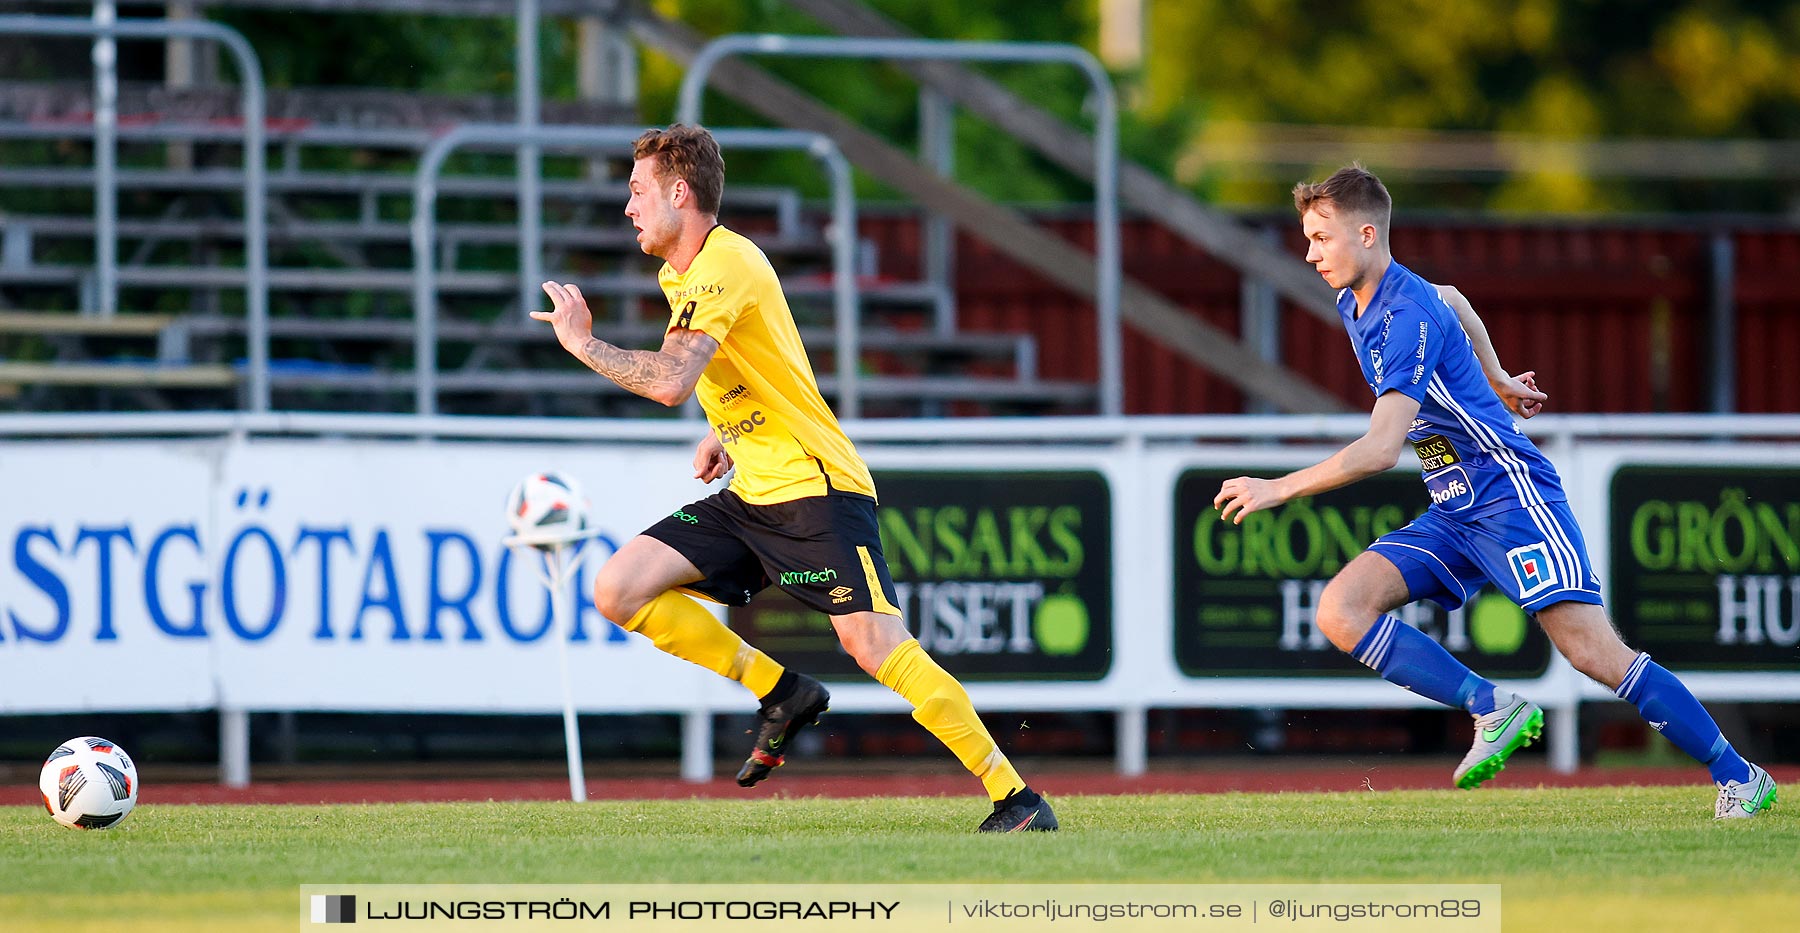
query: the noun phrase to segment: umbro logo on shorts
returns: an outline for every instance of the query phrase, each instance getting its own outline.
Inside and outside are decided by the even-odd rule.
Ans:
[[[853,588],[845,586],[839,586],[830,591],[829,595],[833,598],[833,603],[843,603],[849,601],[854,592]]]

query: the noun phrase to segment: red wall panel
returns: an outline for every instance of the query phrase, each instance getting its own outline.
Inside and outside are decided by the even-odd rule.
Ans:
[[[1392,235],[1397,259],[1432,281],[1457,285],[1481,312],[1504,364],[1516,371],[1536,370],[1556,412],[1703,411],[1709,404],[1711,233],[1689,227],[1434,221],[1398,224]],[[956,285],[963,330],[1033,333],[1038,345],[1044,378],[1092,380],[1097,372],[1093,307],[971,237],[958,236]],[[1735,230],[1739,410],[1800,412],[1800,379],[1785,369],[1800,350],[1800,295],[1790,283],[1800,270],[1800,230]],[[1235,271],[1154,223],[1134,218],[1123,228],[1125,274],[1230,334],[1237,335],[1241,283]],[[1236,388],[1128,325],[1124,339],[1126,409],[1133,413],[1239,412],[1246,400]],[[1281,350],[1286,365],[1361,409],[1371,402],[1341,329],[1284,304]],[[877,245],[883,277],[916,279],[920,267],[918,225],[910,215],[865,215],[861,233]],[[1041,218],[1044,228],[1090,250],[1092,225],[1081,217]],[[1283,247],[1300,257],[1305,245],[1296,228],[1282,232]]]
[[[1800,412],[1800,375],[1794,361],[1800,354],[1800,290],[1796,290],[1795,279],[1800,272],[1800,234],[1760,232],[1738,233],[1734,238],[1737,312],[1737,410],[1748,412]]]

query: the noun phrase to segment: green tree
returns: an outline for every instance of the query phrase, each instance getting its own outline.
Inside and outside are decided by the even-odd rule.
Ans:
[[[1147,3],[1147,58],[1137,72],[1115,75],[1124,103],[1122,138],[1126,154],[1225,204],[1266,207],[1284,204],[1292,174],[1209,162],[1208,148],[1271,123],[1407,130],[1512,132],[1544,137],[1793,138],[1800,135],[1800,0],[1464,0],[1448,4],[1430,0],[1162,0]],[[513,35],[507,19],[283,12],[225,7],[211,14],[245,31],[264,58],[271,86],[330,85],[399,87],[441,93],[512,93]],[[1575,165],[1546,161],[1509,178],[1429,185],[1429,202],[1451,207],[1586,211],[1622,207],[1765,207],[1782,201],[1773,183],[1748,187],[1735,202],[1714,197],[1721,185],[1589,178]],[[1098,0],[874,0],[872,6],[921,35],[942,38],[1036,40],[1095,46]],[[905,148],[917,141],[917,86],[893,67],[861,61],[758,59],[758,63]],[[957,128],[957,177],[995,198],[1024,202],[1086,199],[1091,189],[975,118],[962,116]],[[710,36],[742,31],[821,35],[827,31],[780,0],[647,0],[651,7]],[[1083,80],[1063,67],[981,66],[981,70],[1070,121],[1088,126]],[[826,188],[804,155],[741,155],[733,160],[733,178],[796,184],[816,196]],[[672,119],[681,66],[647,51],[640,71],[640,119],[657,124]],[[551,98],[574,96],[573,24],[548,19],[542,28],[544,91]],[[715,94],[705,110],[713,125],[762,125],[767,121]],[[865,198],[890,195],[869,179],[858,179]]]
[[[1193,0],[1153,5],[1142,119],[1178,127],[1182,143],[1170,166],[1181,180],[1228,202],[1263,203],[1281,200],[1286,184],[1212,169],[1205,160],[1206,143],[1247,123],[1315,124],[1416,129],[1513,131],[1551,137],[1792,137],[1800,120],[1800,3],[1717,0],[1653,3],[1600,0],[1564,4],[1547,0],[1361,0],[1329,6],[1300,0]],[[1565,166],[1547,165],[1478,193],[1474,205],[1544,209],[1589,209],[1623,204],[1631,192],[1579,176]]]

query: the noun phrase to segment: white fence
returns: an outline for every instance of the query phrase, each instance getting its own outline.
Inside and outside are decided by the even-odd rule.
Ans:
[[[279,710],[553,712],[560,708],[546,595],[529,568],[501,547],[503,494],[524,473],[554,468],[578,477],[593,498],[604,552],[708,489],[691,479],[691,451],[705,424],[288,415],[0,416],[0,713],[218,709],[225,718],[227,776],[247,779],[246,712]],[[1351,539],[1424,507],[1416,480],[1381,478],[1368,490],[1318,499],[1263,530],[1283,536],[1271,546],[1218,527],[1194,503],[1213,475],[1312,463],[1366,426],[1360,417],[874,421],[847,425],[883,484],[888,556],[916,628],[984,710],[1103,710],[1119,715],[1119,770],[1144,770],[1147,710],[1190,707],[1367,708],[1426,704],[1345,661],[1310,629],[1309,602]],[[1632,576],[1626,637],[1692,648],[1658,654],[1706,700],[1800,699],[1800,417],[1541,417],[1527,425],[1561,470],[1602,580],[1616,586],[1615,539],[1663,572]],[[596,560],[576,582],[579,611],[569,645],[581,711],[684,713],[684,777],[707,776],[711,713],[746,711],[752,700],[735,685],[664,655],[599,618],[587,596]],[[1476,607],[1456,614],[1418,608],[1409,619],[1552,710],[1552,763],[1574,766],[1577,704],[1606,697],[1507,615]],[[857,674],[833,686],[835,711],[905,711],[886,689]],[[1640,505],[1624,529],[1609,512],[1673,483],[1681,492]],[[760,644],[769,616],[735,616]],[[1657,464],[1689,468],[1693,482],[1638,468]],[[825,669],[847,660],[800,649]]]

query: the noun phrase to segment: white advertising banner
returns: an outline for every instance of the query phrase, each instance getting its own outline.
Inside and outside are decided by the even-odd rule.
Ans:
[[[573,584],[577,616],[568,642],[576,705],[594,711],[679,710],[699,704],[707,672],[663,654],[599,616],[589,595],[594,571],[615,548],[664,515],[712,491],[692,479],[691,452],[667,445],[554,445],[292,440],[11,443],[0,461],[0,664],[0,712],[210,708],[547,712],[562,705],[548,592],[539,581],[539,558],[506,549],[503,501],[510,486],[532,471],[557,470],[578,481],[593,502],[594,552]]]
[[[119,439],[10,440],[0,446],[0,713],[225,709],[549,713],[561,707],[557,638],[535,556],[503,547],[505,494],[522,476],[555,469],[581,483],[591,500],[599,537],[571,589],[576,615],[566,643],[578,709],[592,712],[747,710],[753,702],[737,685],[628,636],[593,609],[591,579],[603,559],[641,529],[715,490],[692,479],[692,447],[680,425],[498,424],[461,440],[395,440],[389,422],[371,421],[362,435],[327,425],[311,428],[314,437],[227,431],[157,438],[156,421],[121,423]],[[949,639],[1003,619],[992,596],[976,616],[950,598],[908,604],[937,653],[962,673],[982,710],[1117,709],[1127,728],[1156,706],[1385,707],[1428,701],[1350,668],[1308,629],[1310,601],[1287,599],[1289,579],[1326,579],[1323,561],[1315,573],[1258,565],[1209,567],[1197,550],[1219,471],[1278,471],[1318,460],[1334,446],[1194,443],[1012,446],[983,441],[1028,429],[1054,435],[1070,425],[954,422],[864,428],[887,436],[862,447],[879,476],[886,478],[888,517],[914,531],[888,554],[906,586],[998,593],[967,582],[1015,584],[1011,566],[1075,551],[1051,532],[1065,513],[1099,537],[1069,539],[1093,559],[1069,577],[1034,576],[1036,606],[1075,598],[1081,613],[1031,613],[1006,638]],[[1545,448],[1556,451],[1595,559],[1605,568],[1616,535],[1635,534],[1608,515],[1608,502],[1632,492],[1634,515],[1669,498],[1651,488],[1611,490],[1627,464],[1769,467],[1795,463],[1796,444],[1709,448],[1575,442],[1574,434]],[[1590,687],[1515,614],[1445,625],[1446,638],[1550,708],[1569,710]],[[794,628],[795,615],[739,621],[780,655],[833,678],[834,709],[900,711],[905,704],[836,655],[828,632]],[[1285,533],[1257,554],[1342,554],[1357,549],[1358,517],[1378,503],[1319,499],[1294,509]],[[1701,697],[1753,700],[1799,696],[1790,652],[1754,669],[1704,669],[1684,674]],[[1784,488],[1760,491],[1769,559],[1792,553],[1793,513]],[[1709,576],[1685,582],[1689,603],[1747,620],[1753,605]],[[1792,628],[1788,566],[1757,568],[1759,591],[1775,593],[1768,613],[1784,639]],[[939,573],[934,555],[991,555],[969,578]],[[1369,483],[1354,492],[1422,508],[1407,477],[1393,490]],[[1017,480],[997,493],[969,482],[970,472]],[[1718,616],[1687,623],[1711,640],[1722,629]],[[1640,585],[1642,623],[1662,597]],[[1723,539],[1729,554],[1750,553],[1750,539]],[[1751,488],[1740,475],[1707,495]],[[961,444],[916,445],[957,431]],[[1331,680],[1316,676],[1326,663],[1349,672]],[[1703,647],[1687,646],[1683,656],[1708,661]],[[1754,477],[1763,484],[1785,482],[1785,473]],[[796,648],[792,635],[824,635]]]
[[[217,705],[212,646],[204,637],[183,637],[214,592],[202,543],[213,521],[214,489],[226,445],[224,441],[6,444],[0,460],[0,712],[203,708]]]

